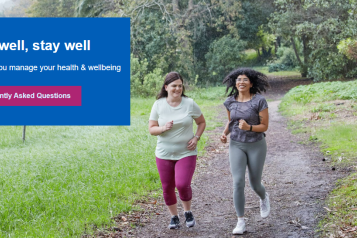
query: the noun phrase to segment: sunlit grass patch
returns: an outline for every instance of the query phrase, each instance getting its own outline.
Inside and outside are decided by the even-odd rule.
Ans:
[[[344,82],[335,81],[337,82],[330,82],[316,83],[308,85],[304,85],[298,86],[290,90],[284,97],[284,103],[300,103],[304,104],[312,102],[319,102],[330,101],[338,99],[347,100],[357,100],[357,80],[352,81]]]
[[[266,75],[271,76],[278,76],[282,77],[286,76],[301,77],[301,73],[299,71],[295,70],[283,71],[273,72],[269,72],[268,67],[269,66],[263,66],[259,67],[254,67],[252,68]]]
[[[21,138],[21,127],[14,127],[13,133],[8,133],[10,127],[0,127],[2,136],[0,140],[2,145],[0,157],[0,182],[2,191],[0,197],[0,232],[1,236],[24,237],[73,237],[78,236],[83,232],[86,225],[96,224],[98,226],[111,223],[110,218],[112,214],[130,210],[132,202],[137,198],[144,195],[146,191],[154,190],[160,187],[159,179],[152,156],[155,146],[155,140],[149,136],[141,129],[146,123],[139,119],[133,119],[131,127],[38,127],[32,126],[27,128],[27,137],[25,145],[21,141],[8,147],[4,146],[7,136]],[[134,149],[140,145],[140,150]],[[137,139],[141,137],[140,144]]]
[[[340,163],[351,162],[350,159],[357,160],[357,124],[347,124],[349,125],[344,124],[336,123],[327,128],[320,128],[316,131],[316,135],[322,143],[321,147],[323,152],[327,155],[332,157],[332,161],[336,163]]]

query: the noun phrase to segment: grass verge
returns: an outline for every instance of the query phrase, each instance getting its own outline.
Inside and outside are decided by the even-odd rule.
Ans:
[[[273,72],[269,72],[268,67],[269,66],[263,66],[259,67],[254,67],[252,68],[268,76],[276,76],[283,77],[288,76],[297,77],[301,77],[301,76],[300,72],[295,70],[283,71]]]
[[[142,198],[152,191],[158,190],[161,186],[154,159],[154,154],[156,143],[156,138],[148,133],[148,118],[155,98],[147,99],[133,98],[131,102],[131,126],[126,127],[114,126],[108,127],[102,126],[74,127],[64,126],[31,126],[27,127],[26,143],[22,143],[21,135],[22,127],[18,126],[8,126],[0,127],[0,189],[0,237],[79,237],[84,233],[90,234],[93,230],[112,223],[111,217],[122,212],[130,211],[135,200]],[[212,129],[218,125],[215,121],[217,111],[213,108],[223,103],[223,88],[212,88],[192,91],[186,94],[193,97],[200,107],[207,121],[208,129]],[[207,137],[203,136],[198,147],[201,154],[207,141]]]
[[[283,115],[287,116],[290,120],[289,125],[293,133],[305,133],[308,141],[315,141],[320,142],[320,147],[322,152],[330,161],[332,166],[349,167],[356,171],[357,157],[357,127],[356,123],[357,119],[357,80],[346,82],[328,82],[296,87],[289,91],[284,97],[279,108]],[[354,173],[349,176],[339,181],[336,187],[329,196],[326,202],[326,208],[329,212],[320,223],[320,228],[323,232],[323,237],[357,237],[357,174]]]

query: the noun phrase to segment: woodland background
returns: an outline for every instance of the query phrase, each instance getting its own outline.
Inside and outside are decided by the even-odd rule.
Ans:
[[[153,0],[0,0],[0,16],[5,17],[131,17],[132,87],[132,96],[146,96],[153,95],[161,85],[163,76],[170,71],[179,71],[190,85],[213,86],[220,85],[224,76],[233,69],[239,66],[267,66],[270,71],[298,70],[302,77],[309,77],[317,81],[356,77],[357,43],[356,39],[357,29],[357,0],[267,0],[263,1],[251,0]]]

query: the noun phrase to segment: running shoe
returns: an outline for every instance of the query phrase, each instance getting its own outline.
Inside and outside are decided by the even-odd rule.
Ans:
[[[184,215],[186,219],[186,226],[189,228],[194,226],[195,224],[195,220],[191,211],[186,211],[184,214]]]
[[[261,200],[260,198],[260,209],[261,217],[264,218],[268,217],[268,216],[270,212],[270,205],[269,196],[267,192],[264,200]]]
[[[176,215],[171,217],[171,221],[168,227],[170,229],[177,229],[181,226],[180,225],[179,217]]]

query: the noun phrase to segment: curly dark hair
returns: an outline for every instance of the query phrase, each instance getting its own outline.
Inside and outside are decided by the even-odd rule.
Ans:
[[[235,98],[237,98],[239,94],[239,92],[237,88],[236,87],[236,80],[239,75],[245,75],[249,78],[250,82],[254,85],[250,88],[250,93],[252,94],[261,93],[262,91],[265,92],[267,88],[271,88],[268,82],[268,77],[262,73],[249,68],[239,68],[237,69],[236,69],[231,72],[224,78],[223,83],[227,85],[226,90],[226,94],[230,90],[228,97],[234,95]]]
[[[181,96],[184,97],[188,97],[184,94],[185,92],[184,82],[182,76],[177,72],[169,72],[166,76],[164,82],[164,83],[161,89],[156,98],[157,99],[158,99],[169,96],[168,95],[168,93],[165,89],[165,85],[167,85],[179,79],[182,81],[182,92]]]

